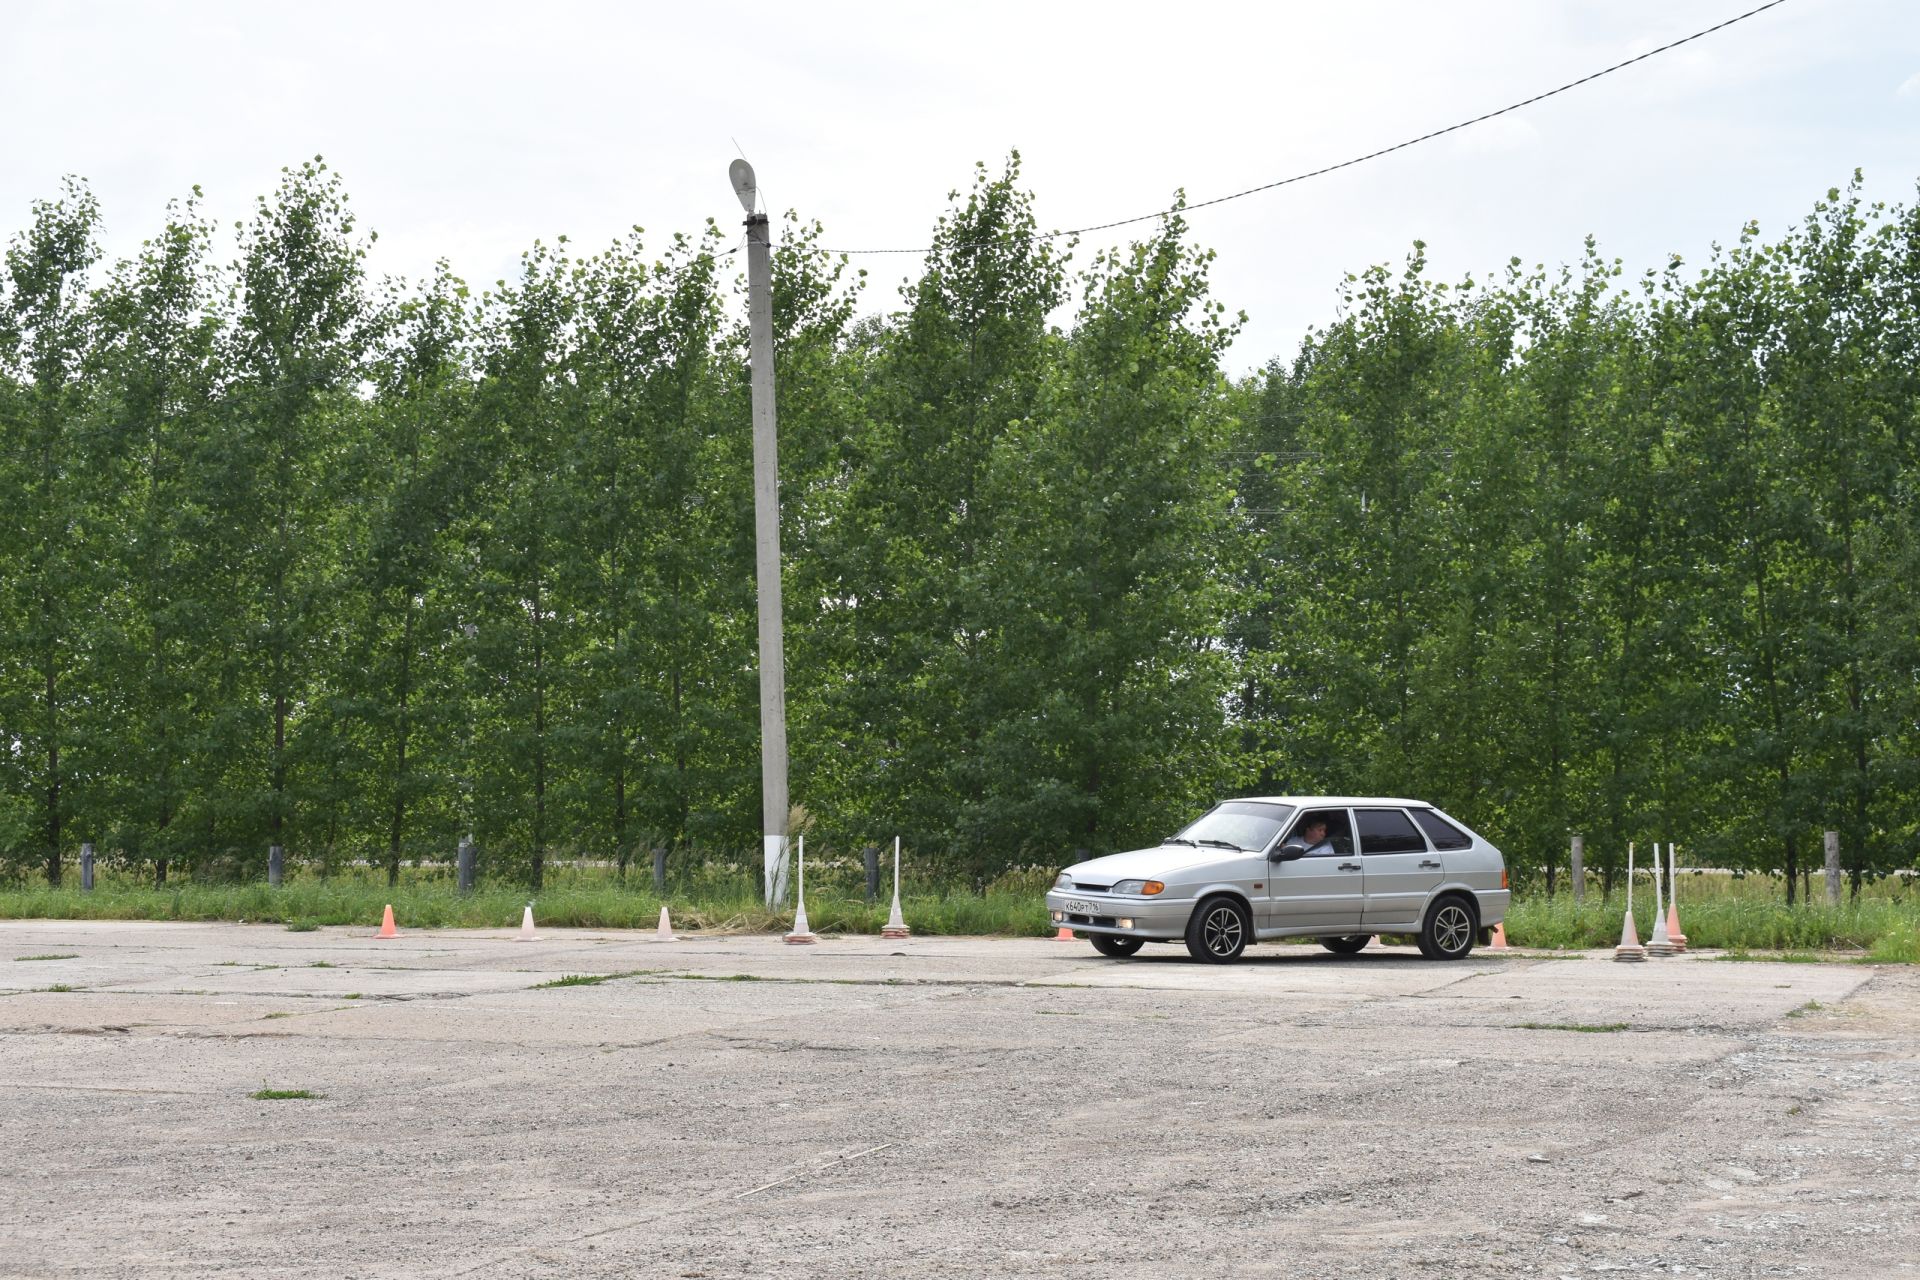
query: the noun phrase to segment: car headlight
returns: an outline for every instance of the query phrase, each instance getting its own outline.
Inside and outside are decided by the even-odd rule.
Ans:
[[[1127,895],[1152,896],[1163,892],[1165,885],[1157,880],[1145,880],[1133,879],[1119,882],[1112,886],[1112,893]]]
[[[1073,888],[1073,882],[1069,874],[1063,871],[1058,875],[1054,888],[1064,890]]]

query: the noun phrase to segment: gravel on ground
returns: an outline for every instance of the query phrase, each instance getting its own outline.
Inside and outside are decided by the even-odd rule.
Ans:
[[[808,949],[765,937],[684,937],[592,930],[402,932],[156,923],[0,922],[0,1275],[112,1277],[1006,1277],[1642,1275],[1920,1277],[1920,973],[1848,963],[1730,963],[1703,954],[1618,966],[1606,954],[1481,953],[1452,964],[1377,945],[1351,958],[1299,946],[1256,948],[1240,966],[1199,965],[1171,946],[1112,961],[1079,941],[829,938]],[[608,981],[544,986],[575,974]]]

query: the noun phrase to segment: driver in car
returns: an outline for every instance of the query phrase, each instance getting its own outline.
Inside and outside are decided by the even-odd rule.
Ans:
[[[1327,822],[1323,817],[1312,816],[1305,821],[1297,834],[1308,846],[1306,857],[1330,856],[1335,852],[1327,834]]]

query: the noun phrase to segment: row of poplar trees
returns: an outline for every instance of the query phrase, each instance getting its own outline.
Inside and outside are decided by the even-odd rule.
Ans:
[[[893,310],[874,316],[862,274],[790,218],[774,260],[793,791],[818,846],[849,848],[896,833],[956,883],[1154,839],[1224,793],[1403,793],[1436,801],[1501,843],[1519,869],[1547,878],[1575,831],[1609,872],[1628,840],[1675,839],[1732,867],[1803,872],[1831,827],[1857,875],[1914,864],[1920,791],[1920,458],[1920,213],[1834,192],[1778,243],[1749,228],[1705,266],[1628,280],[1591,248],[1575,267],[1447,286],[1430,279],[1422,254],[1347,279],[1334,318],[1292,357],[1235,380],[1226,361],[1236,329],[1177,213],[1138,242],[1073,263],[1073,245],[1041,233],[1014,160],[955,196]],[[0,867],[57,881],[81,843],[156,878],[260,875],[269,844],[317,868],[441,861],[470,833],[489,873],[537,882],[556,857],[626,861],[653,847],[757,876],[759,793],[748,376],[738,260],[714,225],[650,251],[639,230],[594,256],[537,244],[513,278],[477,295],[444,267],[419,285],[376,280],[340,179],[318,160],[289,170],[222,251],[195,192],[131,260],[101,264],[99,208],[80,182],[36,206],[0,272]]]

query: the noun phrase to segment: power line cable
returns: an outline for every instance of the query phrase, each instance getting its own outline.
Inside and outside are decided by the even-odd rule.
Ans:
[[[1559,86],[1508,105],[1359,156],[1251,188],[1184,206],[1074,229],[1040,233],[1034,239],[1045,241],[1102,231],[1165,217],[1173,213],[1185,214],[1356,166],[1533,105],[1717,32],[1785,3],[1786,0],[1769,1],[1721,22]],[[828,249],[822,252],[849,255],[925,254],[930,248]]]

